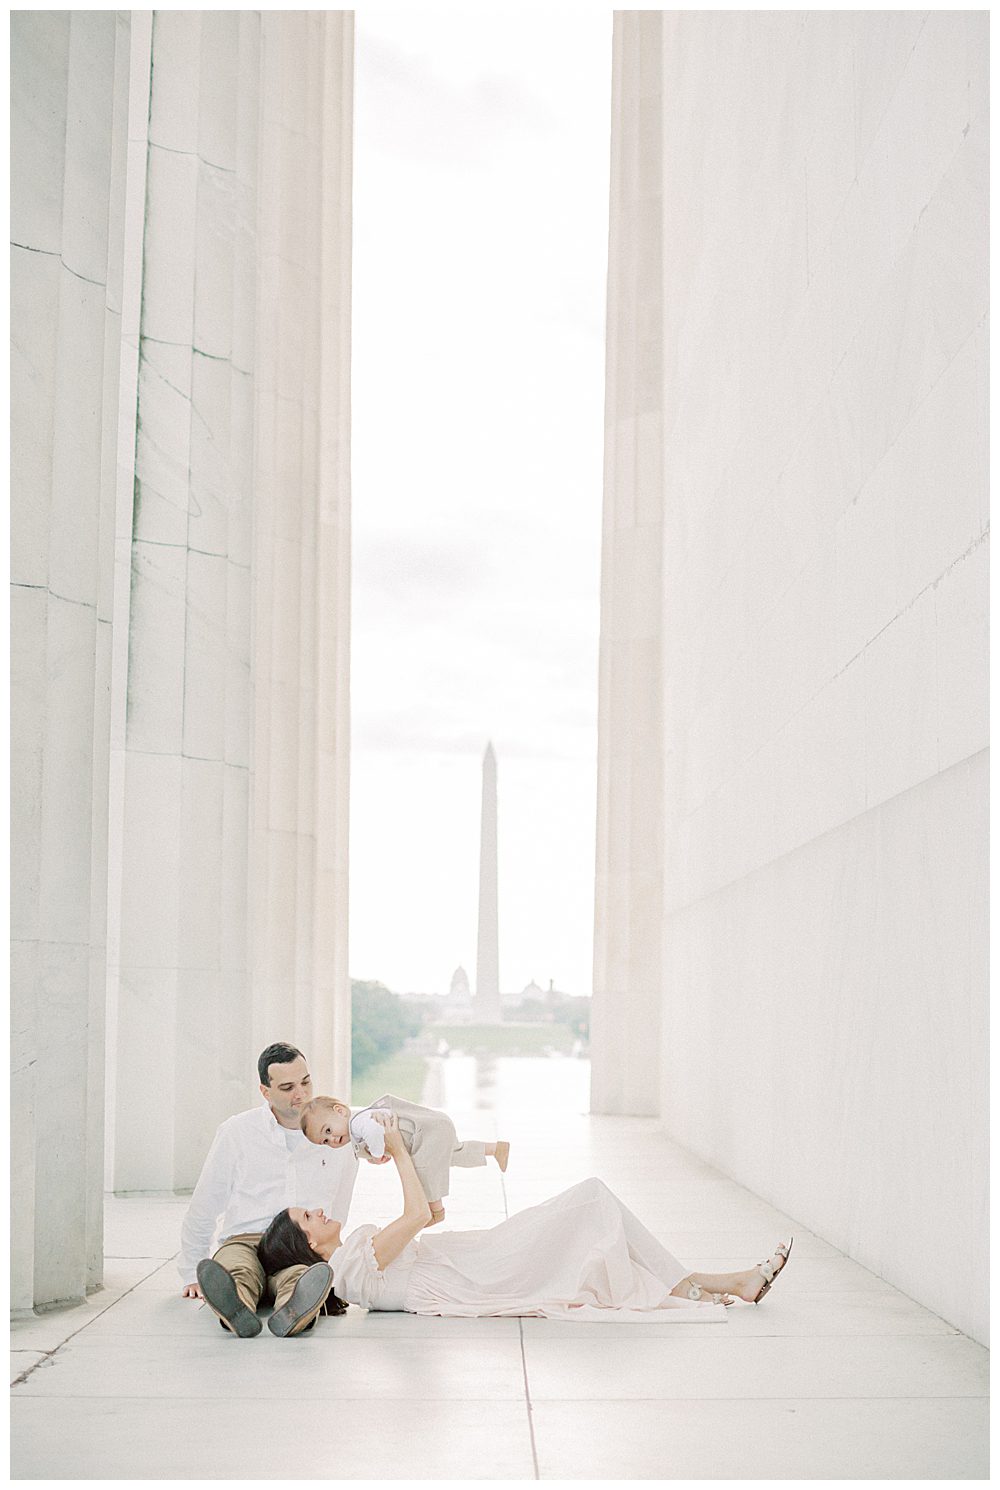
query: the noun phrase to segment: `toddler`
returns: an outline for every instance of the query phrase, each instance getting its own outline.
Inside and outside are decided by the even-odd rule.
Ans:
[[[387,1094],[352,1116],[350,1107],[336,1099],[319,1095],[303,1107],[299,1118],[302,1130],[311,1142],[336,1148],[352,1142],[357,1156],[383,1163],[386,1159],[384,1138],[385,1128],[394,1115],[405,1146],[412,1159],[432,1213],[428,1226],[442,1222],[446,1211],[440,1201],[448,1195],[450,1166],[472,1167],[484,1165],[488,1156],[494,1158],[502,1172],[506,1171],[509,1154],[509,1142],[458,1141],[454,1125],[446,1114]]]

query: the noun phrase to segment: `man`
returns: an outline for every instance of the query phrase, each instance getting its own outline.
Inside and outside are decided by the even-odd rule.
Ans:
[[[182,1226],[179,1269],[185,1298],[204,1298],[226,1328],[246,1339],[261,1332],[257,1311],[262,1298],[273,1296],[276,1306],[267,1324],[277,1336],[297,1335],[312,1326],[330,1291],[333,1276],[326,1263],[294,1267],[267,1278],[257,1255],[257,1244],[274,1215],[289,1205],[324,1209],[330,1219],[346,1220],[358,1164],[351,1146],[337,1150],[311,1144],[300,1130],[299,1113],[313,1095],[311,1078],[303,1053],[288,1043],[268,1045],[257,1061],[263,1105],[229,1118],[218,1128]],[[217,1228],[220,1244],[213,1257],[207,1256]]]

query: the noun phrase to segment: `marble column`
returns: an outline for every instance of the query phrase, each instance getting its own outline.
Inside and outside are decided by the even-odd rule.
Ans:
[[[349,332],[352,19],[339,13],[155,12],[153,18],[127,678],[121,758],[120,873],[118,877],[113,1184],[118,1191],[185,1189],[194,1182],[217,1122],[254,1100],[256,1052],[272,1039],[291,1039],[308,1053],[320,1085],[347,1092],[350,1031],[346,947],[349,535]]]
[[[146,178],[126,708],[121,773],[121,856],[116,1003],[113,1185],[119,1191],[173,1189],[192,1184],[217,1121],[245,1098],[250,1049],[243,990],[246,978],[246,861],[249,754],[250,626],[256,175],[259,19],[251,12],[154,12]]]
[[[476,993],[474,1007],[478,1021],[485,1023],[499,1023],[501,1019],[499,980],[498,916],[497,766],[495,753],[490,742],[484,755],[482,774],[481,834]]]
[[[255,1048],[283,1037],[307,1052],[318,1088],[348,1096],[350,1088],[350,991],[347,963],[350,545],[350,313],[353,80],[353,16],[343,12],[263,12],[262,87],[257,306],[255,492],[253,567],[253,771],[250,813],[252,1004],[248,1010]]]
[[[128,89],[128,116],[121,273],[122,289],[117,464],[114,523],[114,562],[111,643],[108,791],[109,804],[107,886],[107,1025],[104,1098],[106,1115],[105,1188],[113,1187],[117,1091],[117,1049],[121,924],[120,920],[128,699],[129,631],[132,587],[132,540],[135,485],[141,317],[153,12],[139,12],[132,15]]]
[[[128,13],[35,11],[12,16],[12,855],[12,1307],[17,1310],[80,1298],[101,1282],[108,739],[121,302],[121,274],[130,34]]]
[[[603,1113],[649,1115],[658,1113],[663,859],[662,547],[663,543],[663,327],[662,244],[664,231],[660,147],[662,111],[662,14],[655,12],[616,12],[613,35],[613,132],[607,326],[607,376],[598,730],[598,798],[592,1022],[592,1111]]]

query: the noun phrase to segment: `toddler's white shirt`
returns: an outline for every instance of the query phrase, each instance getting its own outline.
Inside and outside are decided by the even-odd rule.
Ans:
[[[385,1127],[374,1114],[378,1112],[392,1112],[387,1103],[381,1100],[375,1104],[362,1110],[350,1119],[349,1129],[351,1138],[355,1144],[365,1147],[373,1158],[382,1158],[385,1153]]]

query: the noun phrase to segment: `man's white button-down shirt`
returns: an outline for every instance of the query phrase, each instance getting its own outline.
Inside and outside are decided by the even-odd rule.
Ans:
[[[266,1103],[225,1120],[217,1131],[193,1195],[182,1228],[178,1270],[185,1285],[195,1282],[197,1264],[229,1236],[263,1232],[277,1213],[288,1206],[323,1209],[329,1218],[346,1221],[357,1170],[357,1159],[350,1144],[337,1149],[310,1143],[301,1133],[281,1127]]]

